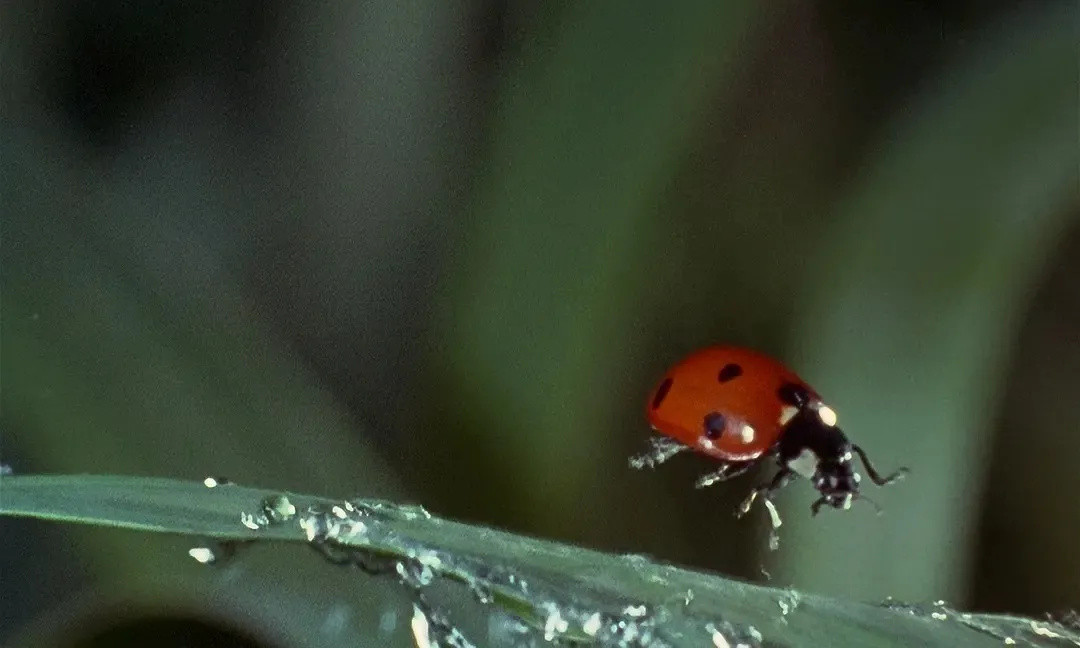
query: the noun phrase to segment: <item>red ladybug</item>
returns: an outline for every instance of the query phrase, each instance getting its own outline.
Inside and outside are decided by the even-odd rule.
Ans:
[[[838,426],[836,414],[811,387],[784,365],[758,352],[737,347],[719,346],[699,350],[670,369],[650,396],[647,405],[647,418],[655,430],[684,446],[723,462],[721,468],[698,483],[705,485],[742,474],[763,458],[775,457],[781,469],[770,482],[755,488],[739,509],[744,514],[760,495],[771,501],[771,496],[797,476],[808,478],[821,496],[810,507],[815,516],[823,505],[847,509],[858,495],[860,476],[852,468],[853,452],[859,456],[871,480],[880,487],[896,481],[909,471],[904,468],[882,478],[859,445],[852,444]],[[656,443],[653,456],[635,460],[637,465],[658,463],[678,450],[672,444]]]

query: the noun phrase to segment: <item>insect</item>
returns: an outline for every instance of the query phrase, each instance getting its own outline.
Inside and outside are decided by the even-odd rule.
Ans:
[[[651,426],[665,437],[654,439],[652,452],[630,460],[635,467],[654,466],[687,447],[722,462],[720,468],[698,480],[699,487],[741,475],[763,459],[774,458],[781,468],[770,481],[755,488],[739,507],[738,515],[746,514],[759,496],[769,504],[773,495],[798,476],[808,478],[820,496],[810,507],[815,516],[824,505],[847,510],[855,498],[870,500],[859,495],[860,476],[853,468],[853,453],[859,457],[870,479],[880,487],[901,479],[909,471],[906,467],[884,477],[877,472],[862,448],[852,443],[837,425],[837,415],[810,386],[783,364],[754,350],[728,346],[716,346],[697,351],[671,368],[649,396],[646,413]]]

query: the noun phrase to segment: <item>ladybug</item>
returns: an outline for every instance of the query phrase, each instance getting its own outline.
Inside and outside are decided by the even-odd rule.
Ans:
[[[797,476],[808,478],[821,496],[810,506],[815,516],[824,505],[846,510],[859,495],[860,476],[853,468],[853,453],[859,457],[870,479],[881,487],[902,478],[908,471],[905,467],[883,477],[876,471],[863,449],[852,443],[837,425],[837,415],[807,383],[781,363],[756,351],[732,346],[716,346],[697,351],[671,368],[649,396],[646,413],[652,428],[667,438],[655,443],[652,456],[631,460],[635,466],[654,465],[686,447],[720,461],[722,467],[699,480],[699,487],[740,475],[764,459],[775,458],[780,468],[772,480],[754,489],[738,510],[744,515],[759,496],[769,503],[774,494]]]

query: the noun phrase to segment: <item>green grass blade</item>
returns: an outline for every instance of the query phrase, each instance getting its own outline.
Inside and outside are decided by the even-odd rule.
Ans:
[[[430,583],[446,579],[469,585],[464,601],[475,597],[533,627],[539,636],[546,632],[574,641],[604,645],[693,646],[718,644],[720,635],[731,645],[795,646],[1000,646],[1008,636],[1021,645],[1080,645],[1080,636],[1059,625],[1014,618],[964,615],[944,607],[887,606],[858,603],[741,582],[656,562],[646,557],[608,554],[441,519],[419,508],[375,500],[342,500],[231,485],[209,488],[202,483],[153,478],[77,475],[73,476],[8,476],[0,480],[0,514],[128,529],[208,537],[223,541],[273,540],[312,544],[340,562],[387,566],[390,573],[418,591]]]

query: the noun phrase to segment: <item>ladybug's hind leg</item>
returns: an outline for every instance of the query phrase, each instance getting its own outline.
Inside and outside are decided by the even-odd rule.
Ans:
[[[741,517],[748,513],[751,508],[758,497],[763,497],[767,500],[771,501],[773,495],[788,484],[798,475],[795,472],[783,466],[776,474],[768,484],[760,486],[754,489],[740,505],[736,512],[736,517]]]
[[[757,461],[732,461],[722,463],[721,467],[698,478],[695,483],[695,487],[700,489],[710,486],[718,482],[725,481],[742,475],[749,471]]]

